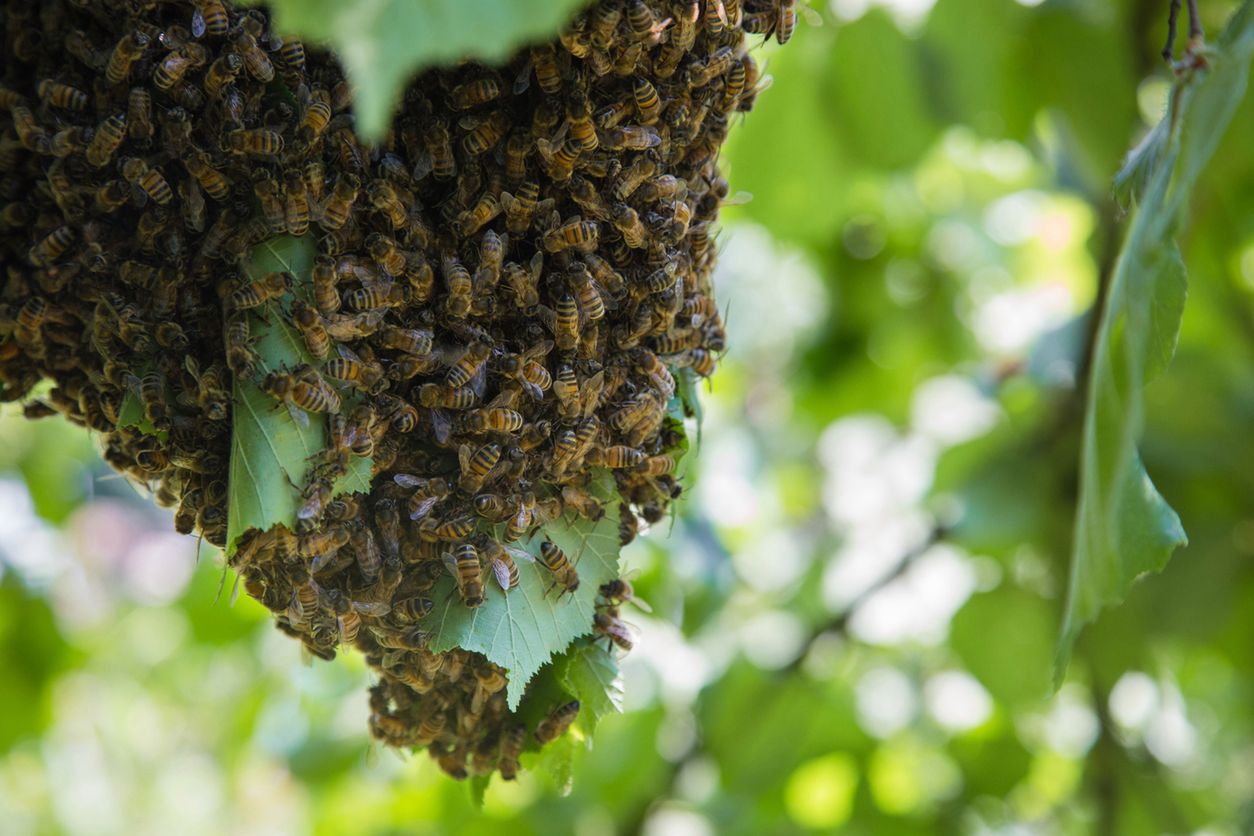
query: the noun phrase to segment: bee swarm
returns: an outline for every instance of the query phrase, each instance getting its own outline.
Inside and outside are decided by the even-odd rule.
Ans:
[[[556,42],[522,50],[503,68],[468,63],[423,74],[412,82],[383,145],[366,147],[354,136],[350,90],[334,57],[271,34],[265,13],[208,0],[8,0],[0,24],[4,47],[0,97],[0,247],[5,269],[0,311],[0,381],[5,402],[25,399],[28,417],[59,413],[101,435],[108,464],[152,488],[159,503],[176,508],[176,528],[226,546],[232,379],[250,379],[304,421],[325,412],[331,441],[309,470],[293,526],[246,532],[231,560],[247,592],[275,613],[278,626],[325,659],[342,643],[358,646],[381,677],[371,694],[372,733],[392,746],[423,747],[452,775],[518,772],[518,753],[564,734],[580,704],[557,705],[532,729],[506,707],[505,671],[472,652],[430,653],[422,627],[435,581],[450,572],[467,607],[512,586],[519,571],[547,572],[562,590],[578,586],[578,568],[548,540],[536,565],[515,565],[509,547],[565,512],[596,520],[605,510],[587,488],[592,468],[610,468],[622,499],[621,538],[633,537],[637,516],[657,522],[680,491],[673,472],[678,433],[665,419],[678,368],[708,377],[726,338],[713,300],[711,225],[728,190],[716,162],[733,113],[751,109],[758,81],[745,33],[788,38],[794,21],[793,0],[603,0],[577,16]],[[240,263],[260,243],[281,234],[314,238],[319,252],[310,277],[244,277]],[[268,369],[249,339],[256,315],[292,323],[315,363]],[[631,589],[620,580],[604,587],[591,633],[624,648],[631,644],[615,610]],[[331,485],[358,455],[374,457],[371,494],[333,497]],[[142,404],[145,428],[121,419],[128,396]],[[43,378],[55,384],[43,401],[28,397]]]

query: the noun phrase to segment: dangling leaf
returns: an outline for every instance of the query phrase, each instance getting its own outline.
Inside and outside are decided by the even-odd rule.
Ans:
[[[456,647],[480,653],[509,672],[508,705],[516,710],[529,681],[553,655],[566,649],[575,638],[590,633],[599,587],[618,575],[619,541],[619,516],[613,478],[606,470],[597,471],[590,489],[604,503],[606,514],[595,523],[569,513],[558,520],[548,523],[520,546],[533,556],[535,562],[518,562],[520,584],[507,593],[492,579],[490,569],[485,571],[485,601],[474,610],[464,606],[452,577],[444,576],[433,591],[436,607],[423,621],[424,629],[431,630],[430,649],[438,653]],[[575,593],[565,593],[554,584],[553,576],[539,561],[541,543],[547,538],[562,549],[575,566],[581,583]]]
[[[301,426],[283,405],[259,389],[256,382],[268,372],[305,363],[316,364],[298,332],[288,324],[285,311],[291,296],[262,307],[263,315],[249,315],[250,331],[262,365],[255,380],[237,378],[234,382],[228,516],[228,555],[232,552],[237,538],[251,528],[266,530],[279,523],[293,528],[299,503],[299,491],[316,456],[326,445],[326,415],[309,414],[309,426]],[[273,271],[287,270],[297,278],[291,293],[299,293],[309,286],[314,250],[313,239],[284,236],[260,244],[243,267],[247,280],[258,279]],[[370,489],[372,459],[353,457],[348,473],[335,483],[334,494],[366,492]]]
[[[1061,681],[1077,634],[1105,607],[1122,601],[1134,581],[1143,573],[1162,570],[1176,548],[1188,542],[1180,520],[1149,479],[1137,449],[1144,422],[1143,387],[1170,362],[1177,340],[1186,292],[1185,272],[1174,238],[1191,189],[1215,149],[1244,94],[1254,42],[1254,8],[1248,2],[1236,12],[1214,50],[1207,53],[1208,69],[1185,70],[1176,80],[1153,153],[1134,155],[1122,180],[1147,183],[1112,276],[1109,297],[1095,345],[1083,435],[1079,502],[1067,604],[1058,649],[1054,680]]]

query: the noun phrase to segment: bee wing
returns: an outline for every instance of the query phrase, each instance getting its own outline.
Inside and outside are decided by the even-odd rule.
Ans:
[[[486,406],[489,408],[511,408],[517,403],[518,395],[521,389],[510,387],[502,388],[500,393]]]
[[[529,360],[537,360],[548,355],[554,347],[554,341],[546,339],[529,348],[522,353],[522,358],[524,361]]]
[[[450,575],[456,580],[458,577],[457,563],[455,558],[451,552],[444,552],[441,556],[441,561]]]
[[[393,476],[394,482],[402,487],[413,488],[425,486],[429,480],[406,473],[398,473]]]
[[[417,521],[427,516],[434,507],[439,501],[439,497],[427,497],[411,510],[410,515],[411,520]]]
[[[207,25],[201,10],[198,6],[194,11],[191,21],[191,33],[193,37],[198,39],[203,37],[206,31]]]
[[[420,181],[429,175],[434,167],[433,160],[429,152],[424,151],[418,154],[412,174],[415,180]]]
[[[815,9],[804,2],[799,2],[796,7],[801,16],[805,18],[808,24],[814,26],[823,26],[823,20],[822,15]]]
[[[543,400],[544,396],[544,390],[537,385],[526,381],[521,381],[524,391],[526,391],[529,396],[535,400]]]
[[[600,396],[604,387],[604,371],[598,371],[594,376],[588,379],[580,393],[581,403],[581,417],[588,418],[594,413],[600,402]]]
[[[716,14],[720,22],[725,26],[729,26],[729,20],[723,0],[707,0],[714,4]]]
[[[751,192],[741,190],[731,197],[721,202],[722,206],[744,205],[748,203],[752,200],[753,196]]]
[[[360,363],[362,362],[359,356],[351,349],[342,343],[337,343],[337,349],[341,358]]]
[[[503,548],[516,560],[521,560],[530,563],[536,563],[536,558],[531,553],[520,547],[511,545],[503,545]]]
[[[313,574],[318,574],[326,567],[332,563],[338,555],[338,549],[331,549],[315,556],[310,565],[309,571]]]
[[[441,444],[447,443],[453,428],[452,420],[445,411],[438,409],[431,409],[430,411],[435,439]]]
[[[286,402],[286,406],[290,415],[297,424],[303,428],[307,428],[311,425],[308,415],[305,411],[298,408],[290,402]]]
[[[514,95],[520,95],[530,88],[532,69],[532,63],[529,59],[524,64],[520,72],[513,82],[512,89]]]
[[[482,398],[486,389],[488,363],[482,363],[467,385],[475,394],[478,398]]]
[[[510,588],[510,575],[509,570],[505,563],[497,557],[491,561],[492,572],[500,588],[507,593]]]
[[[377,617],[382,617],[387,615],[391,610],[390,604],[382,602],[354,601],[351,602],[353,609],[362,615]]]

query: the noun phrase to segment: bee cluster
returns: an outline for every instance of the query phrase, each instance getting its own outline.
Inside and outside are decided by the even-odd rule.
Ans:
[[[4,401],[25,400],[29,417],[58,413],[101,434],[108,463],[151,487],[159,503],[176,508],[175,527],[225,547],[232,381],[251,380],[306,425],[311,413],[325,413],[331,441],[310,466],[294,526],[245,533],[232,560],[248,592],[275,613],[278,625],[323,659],[355,644],[381,675],[371,695],[373,734],[396,746],[424,747],[449,774],[516,773],[519,752],[562,735],[580,709],[577,701],[556,706],[532,729],[506,708],[506,672],[473,652],[428,652],[423,624],[436,580],[450,573],[466,607],[479,606],[493,581],[506,593],[519,582],[516,543],[566,512],[597,521],[606,511],[588,487],[593,467],[611,470],[621,497],[620,538],[634,537],[638,517],[657,522],[680,490],[673,472],[679,433],[666,414],[680,368],[708,377],[726,340],[711,288],[711,225],[729,189],[716,164],[732,115],[751,108],[759,86],[746,32],[788,39],[795,21],[794,0],[602,0],[578,15],[556,42],[524,49],[502,68],[470,64],[424,73],[412,83],[384,143],[368,147],[354,135],[350,89],[333,57],[270,33],[266,14],[211,0],[7,0],[0,24],[0,252],[5,268],[0,304],[0,377]],[[257,245],[280,234],[317,239],[312,275],[245,276],[240,264]],[[252,344],[257,315],[287,323],[302,336],[312,363],[269,369]],[[624,649],[631,641],[616,612],[631,588],[619,580],[603,587],[591,633]],[[552,541],[543,540],[537,565],[561,591],[579,587],[578,567]],[[371,494],[334,497],[332,486],[357,456],[373,460]],[[28,397],[43,378],[55,384],[42,401]],[[125,419],[127,400],[142,404],[142,421]]]

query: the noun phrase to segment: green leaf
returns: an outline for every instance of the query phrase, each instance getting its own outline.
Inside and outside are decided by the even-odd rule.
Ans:
[[[557,677],[564,688],[580,700],[581,706],[577,722],[585,730],[589,746],[597,724],[601,718],[609,714],[623,712],[623,685],[616,658],[603,639],[582,642],[574,646],[554,662]]]
[[[236,379],[234,383],[228,514],[228,555],[232,552],[237,538],[251,528],[267,530],[278,523],[293,527],[299,502],[299,487],[303,484],[313,458],[326,444],[326,415],[309,414],[309,427],[301,427],[281,404],[260,390],[254,380]],[[298,333],[289,325],[280,309],[286,300],[267,306],[265,316],[250,315],[250,330],[262,367],[259,377],[266,372],[305,363],[315,364]],[[308,287],[314,252],[313,237],[298,238],[284,236],[261,243],[242,268],[250,281],[277,270],[287,270],[296,277],[293,293]],[[336,482],[334,494],[370,491],[371,458],[354,458],[346,475]]]
[[[472,775],[467,782],[467,788],[470,795],[471,802],[476,810],[482,811],[484,804],[484,798],[490,782],[490,775]]]
[[[1175,549],[1188,541],[1179,518],[1152,484],[1136,450],[1144,422],[1143,386],[1170,362],[1178,334],[1185,295],[1185,271],[1173,239],[1189,192],[1214,150],[1244,93],[1254,42],[1254,7],[1248,1],[1235,13],[1213,53],[1206,55],[1211,69],[1186,73],[1175,82],[1167,112],[1167,132],[1114,272],[1093,359],[1083,437],[1079,501],[1067,604],[1056,658],[1055,683],[1061,682],[1077,634],[1105,607],[1122,601],[1134,581],[1143,573],[1162,570]]]
[[[463,606],[451,576],[444,576],[433,593],[438,605],[423,622],[432,633],[430,648],[436,653],[457,647],[480,653],[509,671],[508,702],[511,709],[517,708],[529,681],[553,654],[563,651],[577,637],[590,633],[599,586],[617,576],[620,545],[618,534],[619,513],[613,478],[606,470],[597,471],[591,487],[594,494],[605,502],[606,514],[596,524],[571,514],[544,526],[521,546],[536,558],[536,563],[518,562],[520,584],[505,594],[488,571],[484,604],[474,610]],[[547,537],[562,549],[577,568],[581,584],[574,594],[561,594],[561,589],[553,589],[552,574],[538,562],[540,545]]]
[[[163,439],[168,435],[163,431],[158,431],[145,414],[142,400],[136,387],[132,386],[126,389],[118,416],[118,427],[136,427],[142,434],[153,435]],[[151,370],[153,362],[149,361],[138,368],[138,376],[142,377]]]
[[[585,0],[365,0],[349,3],[342,0],[270,0],[276,28],[311,42],[326,44],[337,53],[354,88],[354,103],[358,133],[368,141],[380,141],[387,132],[393,108],[404,85],[416,72],[438,64],[451,64],[468,58],[499,63],[524,44],[553,37]]]

